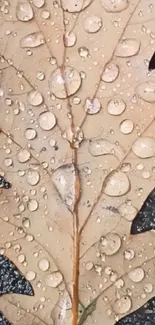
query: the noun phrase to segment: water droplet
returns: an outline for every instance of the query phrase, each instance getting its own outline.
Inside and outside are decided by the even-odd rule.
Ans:
[[[28,2],[21,2],[23,3],[18,3],[16,9],[16,15],[19,20],[22,21],[26,22],[32,19],[33,17],[33,12],[32,8]]]
[[[82,143],[83,137],[83,133],[79,127],[74,127],[74,131],[70,126],[63,134],[63,138],[68,140],[70,142],[71,146],[75,148],[79,148],[81,141]]]
[[[75,189],[75,183],[76,182],[77,183],[76,179],[77,175],[77,171],[74,165],[75,164],[67,164],[60,167],[53,172],[52,179],[55,186],[62,199],[66,204],[67,205],[69,210],[72,211],[73,211],[75,203],[78,200],[79,196],[79,191],[78,184],[76,184],[77,185]],[[77,193],[78,190],[78,195]]]
[[[28,140],[32,140],[36,137],[37,133],[36,130],[35,130],[31,128],[27,128],[25,131],[25,135],[24,133],[26,139]]]
[[[129,221],[132,221],[134,218],[137,212],[137,208],[132,205],[131,202],[126,202],[128,203],[124,203],[119,206],[118,211],[119,209],[119,214],[124,218]]]
[[[132,305],[132,304],[131,300],[129,296],[122,296],[121,298],[116,300],[113,305],[114,311],[118,314],[123,314],[127,312],[131,309]]]
[[[115,54],[115,56],[122,57],[130,57],[135,55],[139,52],[141,43],[140,42],[138,39],[124,39],[120,41],[116,47]]]
[[[39,124],[42,129],[48,131],[52,129],[53,129],[53,128],[56,124],[56,119],[55,115],[51,112],[46,111],[46,112],[41,113],[39,116]]]
[[[147,293],[151,293],[153,290],[153,285],[150,283],[146,283],[144,286],[144,291]]]
[[[40,270],[45,272],[46,271],[49,269],[50,265],[49,261],[46,259],[41,259],[38,264],[38,266]]]
[[[31,281],[35,279],[36,275],[34,271],[28,271],[26,274],[26,279],[29,281]]]
[[[36,200],[30,200],[28,203],[28,207],[29,211],[33,212],[37,210],[39,204],[38,203]]]
[[[19,151],[17,155],[17,158],[20,163],[23,163],[28,161],[29,160],[31,156],[30,152],[26,149],[23,149]]]
[[[124,150],[118,145],[112,143],[105,139],[100,139],[96,140],[93,140],[89,141],[89,148],[88,146],[89,151],[93,156],[108,155],[113,155],[117,157],[120,161],[124,156]]]
[[[67,32],[65,35],[65,46],[67,47],[71,47],[75,45],[76,41],[76,37],[74,33],[72,32]]]
[[[29,34],[21,39],[20,44],[21,47],[24,48],[34,48],[39,46],[45,44],[45,42],[43,34],[39,32],[36,32]]]
[[[115,100],[110,100],[107,105],[107,110],[110,115],[121,115],[124,111],[126,108],[126,104],[122,99],[119,99]]]
[[[24,227],[28,229],[30,226],[30,220],[28,218],[24,218],[22,221],[23,228]]]
[[[90,16],[86,18],[84,22],[84,28],[86,32],[91,33],[95,33],[101,29],[102,25],[102,21],[100,17],[96,16]]]
[[[41,81],[45,79],[45,74],[43,72],[39,71],[36,73],[36,75],[37,79]]]
[[[127,260],[132,260],[134,258],[135,254],[134,250],[130,249],[129,249],[125,251],[124,254],[124,258]]]
[[[45,4],[45,0],[33,0],[33,3],[35,7],[40,8]]]
[[[105,82],[110,83],[115,81],[119,74],[119,69],[118,65],[115,65],[117,64],[110,62],[112,63],[107,64],[103,73],[101,77],[101,80]]]
[[[121,196],[125,194],[129,191],[130,187],[130,183],[128,178],[126,174],[120,171],[115,171],[117,172],[114,172],[107,182],[106,187],[105,185],[104,193],[109,196]]]
[[[57,272],[54,272],[50,274],[46,277],[46,282],[47,286],[54,288],[55,288],[62,282],[63,278],[62,274],[60,272],[56,271]]]
[[[36,171],[32,171],[34,170],[29,169],[26,175],[26,178],[29,185],[36,186],[34,185],[38,184],[39,180],[40,180],[40,176],[38,172]]]
[[[4,161],[5,166],[9,167],[13,165],[13,160],[10,158],[6,158]]]
[[[18,259],[19,263],[23,263],[25,260],[25,255],[24,254],[20,254],[18,257]]]
[[[138,267],[133,270],[131,270],[128,274],[129,278],[134,282],[137,283],[142,281],[145,275],[144,270],[140,267]]]
[[[141,84],[139,84],[136,88],[136,92],[140,98],[147,102],[153,103],[154,101],[155,103],[155,82],[151,81],[147,82],[145,82]]]
[[[80,56],[81,57],[85,58],[89,56],[89,49],[87,47],[83,46],[79,48],[78,51],[78,52]]]
[[[89,261],[87,262],[86,262],[85,266],[85,270],[89,271],[92,270],[93,266],[94,266],[93,262]]]
[[[127,120],[123,120],[120,124],[120,131],[124,134],[130,134],[133,130],[134,128],[134,124],[132,120],[126,119]]]
[[[46,10],[43,10],[41,14],[41,17],[46,20],[47,19],[50,17],[50,12]]]
[[[93,1],[91,0],[77,0],[79,1],[75,0],[62,0],[62,6],[64,10],[72,13],[77,12],[82,12],[80,11],[84,9]]]
[[[33,90],[29,92],[28,95],[28,100],[29,104],[33,106],[37,106],[41,105],[43,101],[43,97],[41,93],[35,90]]]
[[[120,12],[128,8],[129,4],[129,0],[100,0],[102,5],[107,12],[114,12],[112,13]]]
[[[51,74],[49,83],[52,90],[52,93],[58,98],[62,99],[73,94],[80,88],[81,84],[81,78],[78,72],[73,68],[69,67],[65,67],[64,69],[64,73],[61,72],[60,68],[58,68]]]
[[[150,158],[154,156],[155,156],[155,139],[150,137],[139,137],[134,143],[132,146],[132,150],[136,156],[140,157],[141,158]]]
[[[87,98],[85,104],[85,110],[87,113],[88,114],[92,115],[96,114],[101,110],[101,106],[100,101],[96,98],[95,97],[92,101],[90,98]]]
[[[106,237],[101,237],[100,244],[100,249],[101,253],[103,253],[107,255],[113,255],[120,249],[121,245],[121,241],[120,237],[116,234],[112,233],[110,233],[105,236]]]

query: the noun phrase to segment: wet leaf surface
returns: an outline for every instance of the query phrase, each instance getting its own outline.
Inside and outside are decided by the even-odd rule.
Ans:
[[[153,189],[144,202],[141,208],[137,214],[132,222],[131,229],[130,231],[132,235],[143,233],[155,229],[155,189]]]
[[[141,307],[139,308],[135,311],[124,317],[114,324],[117,325],[128,325],[132,324],[139,325],[153,325],[155,322],[155,297],[154,297],[149,300]]]

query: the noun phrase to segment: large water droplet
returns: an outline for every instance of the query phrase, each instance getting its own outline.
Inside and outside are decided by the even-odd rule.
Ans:
[[[60,68],[58,68],[52,72],[49,82],[52,92],[56,97],[61,99],[66,98],[71,95],[75,93],[79,88],[81,84],[81,78],[78,72],[73,68],[69,67],[65,67],[64,69],[64,73],[61,72]]]
[[[108,195],[109,196],[120,196],[125,194],[129,191],[130,187],[130,183],[128,178],[126,174],[120,171],[115,171],[117,172],[114,172],[107,182],[106,187],[105,185],[104,193]]]
[[[120,12],[128,8],[129,4],[129,0],[100,0],[102,5],[107,12]]]
[[[100,17],[96,16],[90,16],[86,18],[84,22],[84,28],[86,32],[91,33],[95,33],[101,29],[102,25],[102,21]]]
[[[33,3],[35,7],[40,8],[45,4],[45,0],[32,0],[32,4]]]
[[[69,210],[72,211],[73,211],[75,203],[78,201],[79,197],[79,185],[77,179],[77,173],[78,173],[74,165],[75,164],[67,164],[65,165],[64,165],[55,170],[52,177],[53,182],[58,192],[62,199],[66,204],[67,205]]]
[[[130,271],[128,274],[129,277],[132,281],[138,283],[136,282],[141,282],[143,279],[145,275],[144,270],[140,267],[139,267],[135,268],[136,269]]]
[[[97,139],[89,141],[89,151],[93,156],[108,155],[112,155],[116,156],[119,160],[123,159],[124,155],[124,150],[118,145],[112,143],[105,139],[100,139],[96,140]]]
[[[40,179],[40,176],[38,172],[33,170],[29,169],[26,175],[26,177],[28,184],[33,186],[37,185]]]
[[[120,249],[121,245],[121,241],[120,237],[116,234],[112,233],[110,233],[105,236],[106,237],[101,237],[100,244],[100,249],[101,253],[103,253],[107,255],[113,255]]]
[[[116,100],[110,100],[107,105],[107,110],[109,114],[114,115],[121,115],[123,113],[126,108],[126,104],[122,99],[118,99]]]
[[[20,44],[21,47],[24,48],[34,48],[39,46],[45,44],[45,42],[43,34],[39,32],[35,32],[33,33],[32,33],[28,35],[21,39]]]
[[[123,314],[127,312],[131,309],[132,305],[132,304],[131,300],[129,296],[122,296],[121,298],[116,300],[113,305],[114,311],[118,314]]]
[[[74,13],[75,12],[79,12],[87,7],[92,1],[93,0],[77,0],[79,1],[75,0],[63,0],[61,1],[63,9],[66,11]]]
[[[155,102],[155,82],[151,81],[147,82],[145,82],[141,84],[136,87],[136,92],[140,98],[147,102],[151,102],[149,103]]]
[[[37,210],[39,205],[37,201],[35,200],[30,200],[28,203],[28,207],[29,211],[33,212]]]
[[[62,274],[60,272],[56,271],[57,272],[54,272],[50,274],[46,277],[46,282],[47,286],[54,288],[55,288],[62,282],[63,278]]]
[[[129,39],[124,39],[120,41],[116,47],[115,54],[115,56],[122,57],[130,57],[135,55],[139,52],[141,43],[140,42],[138,39],[131,39],[127,38]]]
[[[32,8],[28,2],[20,2],[22,3],[18,3],[16,9],[16,15],[19,20],[22,21],[26,22],[32,19],[33,17],[33,12]]]
[[[82,143],[83,137],[83,133],[79,127],[74,127],[74,131],[70,126],[63,134],[63,138],[68,140],[70,142],[71,146],[75,148],[79,148],[81,141]]]
[[[99,98],[95,98],[92,100],[89,98],[87,98],[85,104],[85,110],[87,113],[88,114],[93,115],[98,113],[101,109],[101,105],[99,100],[97,99]]]
[[[110,62],[112,63],[107,64],[103,73],[101,77],[101,80],[105,82],[110,83],[115,81],[119,74],[119,69],[118,65],[115,65],[117,64]]]
[[[19,151],[17,155],[17,158],[20,163],[23,163],[28,161],[29,160],[31,156],[30,152],[26,149],[23,149]]]
[[[30,281],[34,280],[36,276],[35,272],[30,270],[30,272],[29,270],[26,274],[26,278],[29,282]]]
[[[39,116],[39,124],[42,129],[48,131],[52,129],[56,124],[56,119],[55,115],[51,112],[46,112],[48,111],[41,113]]]
[[[29,104],[31,104],[33,106],[37,106],[41,105],[43,101],[43,97],[41,93],[36,90],[33,90],[29,92],[28,95],[27,99],[28,99]]]
[[[150,137],[139,137],[134,143],[132,146],[132,150],[134,153],[136,155],[141,158],[150,158],[154,156],[155,156],[155,139]]]

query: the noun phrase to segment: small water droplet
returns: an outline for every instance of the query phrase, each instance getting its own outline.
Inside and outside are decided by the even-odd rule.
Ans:
[[[102,19],[100,17],[96,16],[90,16],[86,18],[84,22],[84,28],[86,32],[91,33],[95,33],[101,29],[102,25]]]
[[[124,111],[126,108],[126,103],[121,99],[118,99],[114,100],[110,100],[107,105],[107,110],[110,115],[121,115]]]
[[[32,140],[36,137],[37,133],[35,129],[29,128],[26,129],[24,134],[26,139],[28,140]]]
[[[47,19],[50,17],[50,12],[46,10],[43,10],[41,14],[41,17],[46,20]]]
[[[53,128],[56,124],[56,119],[55,115],[51,112],[46,111],[46,112],[41,113],[39,116],[39,124],[42,129],[46,131],[50,131],[49,130],[53,129]]]
[[[20,46],[23,48],[34,48],[39,46],[45,44],[45,42],[43,34],[39,32],[36,32],[29,34],[21,39],[20,42]]]
[[[81,78],[78,72],[73,68],[69,67],[65,67],[64,69],[64,73],[61,72],[60,68],[58,68],[51,74],[49,83],[52,90],[52,93],[58,98],[62,99],[73,94],[78,90],[81,85]],[[64,85],[65,83],[65,87]]]
[[[121,216],[126,219],[126,220],[131,221],[134,219],[137,212],[137,208],[132,205],[130,201],[125,203],[124,203],[120,205],[118,209]]]
[[[26,274],[26,279],[29,281],[31,281],[35,279],[36,275],[34,271],[28,271]]]
[[[132,120],[126,119],[124,120],[120,123],[120,131],[124,134],[129,134],[133,131],[134,127],[134,124]]]
[[[140,98],[147,102],[153,103],[154,101],[155,103],[155,82],[151,81],[147,82],[143,82],[143,83],[138,85],[136,88],[136,92]]]
[[[93,262],[89,261],[87,262],[86,262],[85,266],[85,270],[89,271],[92,270],[93,266],[94,266]]]
[[[106,187],[105,185],[104,193],[109,196],[121,196],[125,194],[129,191],[130,187],[130,182],[126,174],[120,171],[115,171],[117,172],[114,172],[107,182]]]
[[[40,270],[44,272],[48,270],[50,266],[50,264],[48,260],[46,259],[42,259],[38,262],[38,266]]]
[[[129,278],[134,282],[137,283],[142,281],[145,275],[144,270],[140,267],[138,267],[133,270],[131,270],[128,274]]]
[[[67,32],[65,35],[65,46],[67,47],[71,47],[75,45],[76,41],[76,37],[74,33],[72,32]]]
[[[34,15],[33,12],[31,5],[27,2],[21,2],[23,3],[18,3],[16,9],[16,15],[19,20],[22,21],[26,22],[32,19]]]
[[[45,0],[34,0],[32,1],[35,7],[39,8],[43,7],[44,3],[45,5]]]
[[[45,79],[45,74],[43,72],[39,71],[38,71],[36,75],[37,79],[41,81]]]
[[[137,156],[141,158],[150,158],[154,156],[155,156],[155,139],[150,137],[139,137],[134,143],[132,146],[132,150],[136,156]]]
[[[101,80],[105,82],[110,83],[115,81],[119,74],[119,69],[118,65],[115,65],[117,64],[110,62],[112,63],[107,64],[103,73],[101,77]]]
[[[33,106],[37,106],[41,105],[43,101],[43,97],[41,93],[35,90],[33,90],[29,92],[28,95],[28,100],[29,104]]]
[[[33,212],[37,210],[39,205],[37,201],[35,200],[30,200],[28,203],[28,207],[29,211]]]
[[[85,58],[89,56],[89,49],[87,47],[83,46],[79,48],[78,51],[78,52],[80,56],[81,57]]]
[[[124,258],[127,260],[132,260],[134,258],[135,254],[134,250],[130,249],[126,250],[125,250],[124,254]]]
[[[124,39],[120,41],[116,47],[115,52],[115,56],[120,57],[130,57],[135,55],[139,52],[141,44],[139,40],[137,39]]]
[[[120,299],[118,299],[114,302],[113,306],[114,310],[117,314],[123,314],[127,312],[131,309],[132,305],[131,298],[128,296],[124,296],[120,297]]]
[[[103,7],[107,12],[110,12],[115,13],[120,12],[128,8],[129,4],[129,0],[109,0],[111,1],[107,0],[100,0]]]
[[[62,282],[63,278],[62,274],[60,272],[56,271],[57,272],[54,272],[50,274],[46,277],[46,282],[47,286],[54,288],[55,288]]]
[[[101,109],[101,105],[99,100],[97,99],[99,98],[95,98],[92,100],[89,98],[87,98],[85,104],[85,110],[87,113],[88,114],[93,115],[98,113]]]
[[[144,291],[147,293],[151,293],[153,290],[153,285],[150,283],[146,283],[144,286]]]
[[[77,0],[79,1],[75,0],[62,0],[62,7],[65,11],[73,13],[78,12],[82,12],[80,11],[84,9],[93,1],[91,0]]]
[[[26,175],[26,177],[28,184],[33,186],[37,185],[40,179],[40,176],[38,172],[33,170],[29,169]]]
[[[119,250],[121,246],[121,241],[120,237],[116,234],[112,233],[110,233],[105,236],[106,237],[101,237],[100,244],[100,249],[101,253],[103,253],[110,256],[110,255],[114,255]]]
[[[23,163],[28,161],[31,157],[31,156],[30,152],[26,149],[23,149],[19,151],[17,155],[17,158],[20,163]]]
[[[10,158],[6,158],[4,161],[5,166],[9,167],[13,165],[13,160]]]

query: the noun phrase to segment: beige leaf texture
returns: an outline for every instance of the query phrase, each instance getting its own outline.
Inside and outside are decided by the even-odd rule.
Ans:
[[[7,256],[31,284],[34,291],[34,297],[10,294],[1,297],[0,310],[9,322],[15,325],[97,325],[102,324],[111,325],[138,308],[155,295],[155,267],[154,232],[150,231],[134,236],[130,234],[131,224],[146,198],[154,187],[155,181],[155,70],[149,70],[149,63],[155,48],[155,4],[150,0],[0,0],[0,175],[11,184],[11,188],[0,187],[0,254]]]

